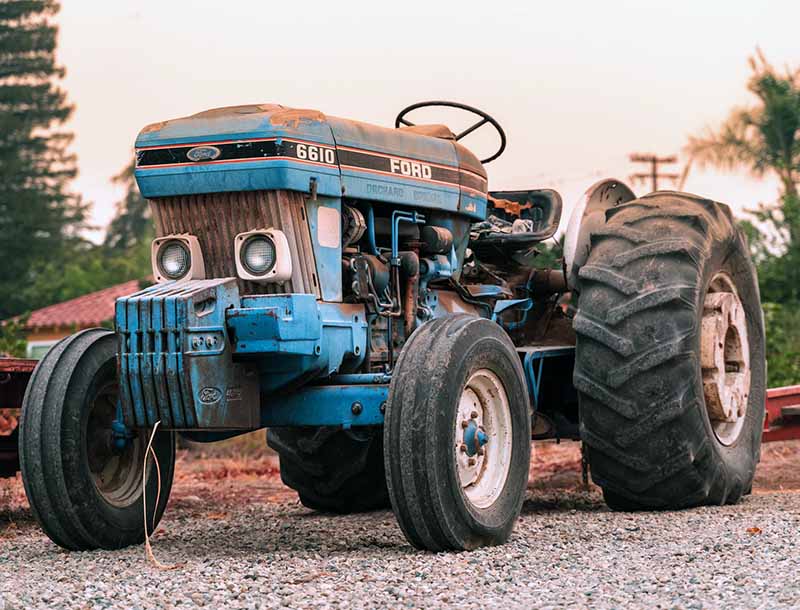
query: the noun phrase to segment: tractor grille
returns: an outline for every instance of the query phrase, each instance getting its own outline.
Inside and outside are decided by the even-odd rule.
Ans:
[[[242,294],[305,293],[319,295],[313,247],[305,212],[303,194],[291,191],[242,191],[158,198],[150,200],[158,236],[188,232],[198,238],[203,254],[207,278],[236,277],[234,250],[234,238],[239,233],[257,229],[274,228],[285,232],[292,255],[292,278],[285,282],[263,284],[238,280],[239,288]]]

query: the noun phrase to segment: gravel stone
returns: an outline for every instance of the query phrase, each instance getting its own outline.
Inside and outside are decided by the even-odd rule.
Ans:
[[[199,498],[168,512],[153,541],[155,554],[164,564],[180,564],[176,569],[162,571],[146,562],[142,546],[111,552],[66,553],[54,546],[31,521],[8,527],[0,534],[0,609],[65,608],[408,608],[511,609],[584,607],[605,608],[799,608],[800,599],[800,493],[769,493],[752,495],[737,506],[711,507],[668,513],[612,513],[607,510],[596,492],[534,490],[523,508],[523,514],[509,544],[468,553],[434,554],[416,551],[406,543],[390,511],[343,517],[315,514],[291,500],[242,505],[225,513],[196,512]]]

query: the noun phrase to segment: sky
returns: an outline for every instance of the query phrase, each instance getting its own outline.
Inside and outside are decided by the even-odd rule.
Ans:
[[[425,99],[450,99],[479,107],[496,117],[509,137],[505,154],[487,166],[491,189],[556,188],[564,198],[566,214],[588,186],[602,177],[626,178],[637,169],[627,160],[630,152],[681,153],[689,135],[720,123],[732,107],[753,102],[744,85],[749,75],[748,59],[759,46],[775,66],[800,64],[800,3],[795,0],[677,0],[662,3],[620,0],[554,2],[493,0],[481,2],[438,0],[371,1],[139,0],[135,3],[94,0],[64,0],[57,21],[60,26],[58,61],[68,69],[63,85],[77,108],[67,127],[74,132],[80,172],[73,188],[92,203],[92,222],[99,228],[107,224],[122,193],[110,181],[130,160],[136,135],[144,125],[220,106],[271,102],[389,126],[403,106]],[[727,202],[738,211],[777,198],[777,181],[693,168],[683,189]],[[463,142],[482,158],[496,145],[490,130]],[[464,118],[445,114],[416,117],[460,127]],[[649,186],[640,184],[633,189],[643,195]],[[90,234],[95,241],[103,236],[100,228]]]

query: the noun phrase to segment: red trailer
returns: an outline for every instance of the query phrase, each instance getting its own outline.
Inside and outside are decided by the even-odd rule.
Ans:
[[[767,393],[766,415],[764,425],[763,442],[800,439],[800,385],[784,387],[769,389]]]
[[[17,448],[17,425],[25,390],[37,361],[28,359],[0,358],[0,477],[14,476],[19,467]],[[767,393],[766,415],[764,425],[763,442],[767,442],[800,439],[800,385],[769,389]]]
[[[36,364],[36,360],[9,358],[0,358],[0,477],[14,476],[19,467],[19,462],[17,449],[18,421],[26,387]]]

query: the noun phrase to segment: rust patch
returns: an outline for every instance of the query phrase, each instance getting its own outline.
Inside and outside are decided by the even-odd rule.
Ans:
[[[297,128],[301,123],[314,122],[322,122],[326,120],[325,115],[320,111],[308,109],[295,109],[287,108],[276,111],[270,115],[270,123],[275,126],[279,126],[293,128]]]
[[[192,115],[187,118],[197,118],[212,119],[225,116],[255,114],[280,110],[282,106],[274,104],[245,104],[247,105],[228,106],[206,110]]]
[[[162,122],[153,123],[146,126],[140,131],[143,134],[159,131],[167,125],[168,121],[160,121]]]
[[[0,436],[10,436],[18,426],[18,421],[19,409],[4,409],[0,409]]]
[[[491,206],[496,209],[504,211],[509,214],[520,218],[521,211],[532,207],[532,203],[521,204],[511,200],[489,197],[488,200]]]

